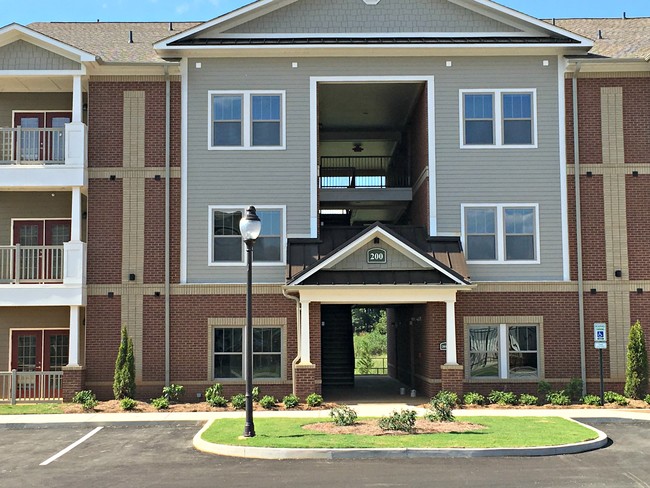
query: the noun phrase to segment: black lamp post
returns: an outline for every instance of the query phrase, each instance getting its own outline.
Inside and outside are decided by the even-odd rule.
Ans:
[[[247,255],[247,282],[246,305],[246,325],[244,338],[245,374],[245,384],[246,416],[243,437],[255,437],[255,432],[253,418],[252,384],[253,380],[253,338],[252,315],[252,274],[253,246],[261,231],[261,222],[257,214],[254,206],[250,206],[246,211],[245,215],[240,221],[240,231],[243,239],[246,245]]]

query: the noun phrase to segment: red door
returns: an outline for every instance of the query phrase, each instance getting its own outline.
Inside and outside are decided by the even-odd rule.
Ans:
[[[20,136],[16,135],[14,142],[15,146],[15,158],[20,161],[43,161],[41,133],[39,129],[45,127],[45,114],[42,112],[18,112],[14,114],[14,127],[21,127]]]
[[[45,234],[44,230],[45,226],[43,220],[27,221],[21,221],[17,220],[13,222],[13,245],[20,244],[20,249],[17,253],[15,260],[15,278],[21,281],[37,281],[43,278],[43,249]]]
[[[43,146],[44,153],[43,158],[44,161],[64,162],[65,158],[64,135],[64,128],[66,124],[71,122],[71,112],[46,112],[45,128],[57,129],[52,131],[47,131],[43,134],[45,139]]]

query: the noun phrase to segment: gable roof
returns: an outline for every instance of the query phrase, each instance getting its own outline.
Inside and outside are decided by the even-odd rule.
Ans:
[[[78,62],[82,62],[95,61],[95,56],[91,53],[85,50],[55,38],[30,27],[26,27],[16,23],[12,23],[0,28],[0,47],[19,40],[24,40],[37,46],[65,57]]]
[[[470,286],[471,282],[459,273],[435,258],[424,252],[380,222],[376,222],[354,237],[339,246],[323,257],[294,276],[288,281],[287,285],[294,286],[299,285],[319,271],[329,269],[349,256],[376,237],[381,237],[390,245],[426,269],[434,269],[446,277],[457,286]]]

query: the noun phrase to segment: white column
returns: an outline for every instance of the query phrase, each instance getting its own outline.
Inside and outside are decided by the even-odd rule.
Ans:
[[[69,338],[69,355],[68,366],[79,366],[80,326],[80,306],[71,306],[70,309]]]
[[[81,241],[81,218],[82,214],[81,207],[81,187],[73,187],[72,190],[71,221],[71,231],[70,240],[74,242],[75,241]]]
[[[310,316],[309,311],[310,301],[300,301],[301,315],[301,327],[300,350],[300,365],[308,365],[312,364],[310,360]]]
[[[82,84],[80,75],[73,76],[73,86],[72,109],[72,123],[81,123],[82,121],[83,100],[82,95]]]
[[[446,304],[446,365],[458,365],[457,361],[456,338],[455,313],[455,301],[449,300],[445,302]]]

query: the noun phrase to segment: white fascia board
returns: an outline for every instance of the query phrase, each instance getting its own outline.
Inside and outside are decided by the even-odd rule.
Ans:
[[[95,62],[96,56],[92,54],[61,42],[22,25],[14,23],[6,26],[0,29],[0,45],[3,45],[2,41],[5,37],[13,40],[21,39],[31,41],[38,46],[78,62]]]
[[[219,34],[218,39],[274,39],[297,38],[401,38],[424,37],[449,38],[465,37],[469,38],[490,37],[513,37],[516,33],[516,37],[535,37],[539,35],[531,32],[426,32],[399,32],[395,33],[377,32],[351,33],[340,32],[342,33],[235,33],[229,34],[227,33]]]

